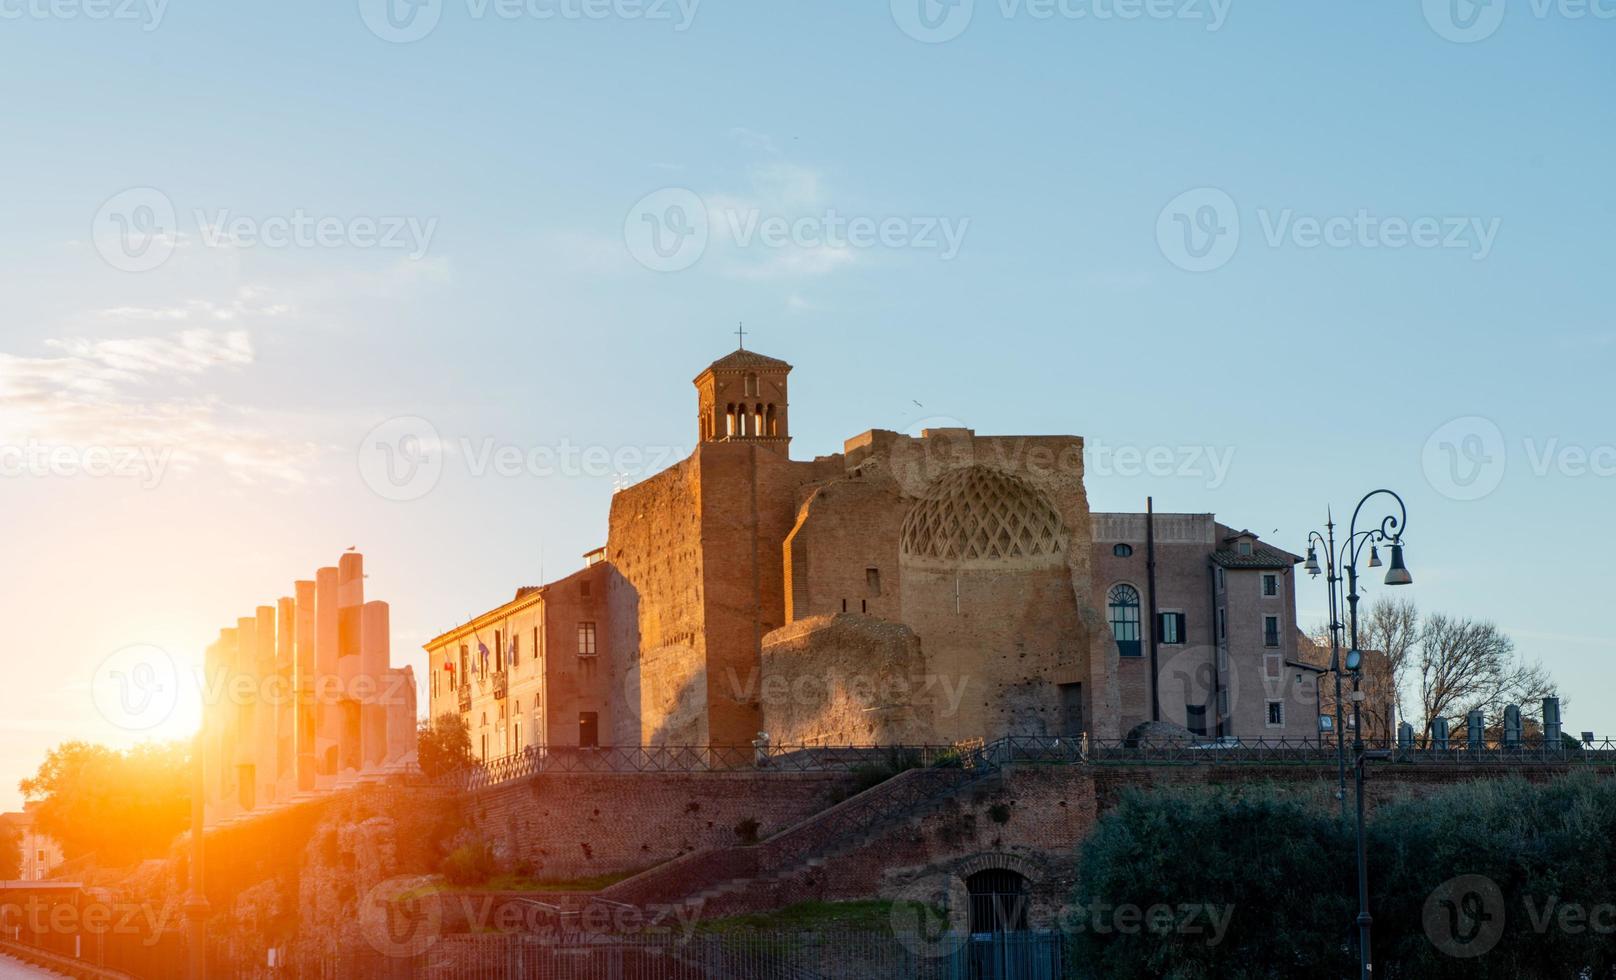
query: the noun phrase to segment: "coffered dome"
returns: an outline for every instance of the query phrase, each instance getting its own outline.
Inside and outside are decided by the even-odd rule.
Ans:
[[[1065,552],[1068,535],[1058,512],[1048,498],[1024,480],[988,466],[972,466],[952,471],[938,478],[908,513],[901,528],[901,554],[906,562],[988,566],[1014,562],[1053,563]]]

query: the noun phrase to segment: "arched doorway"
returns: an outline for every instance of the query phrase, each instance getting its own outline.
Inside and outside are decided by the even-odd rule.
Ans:
[[[975,872],[965,879],[969,898],[969,930],[973,935],[1024,932],[1029,929],[1028,914],[1031,895],[1028,879],[1017,871],[1001,868],[990,868]]]

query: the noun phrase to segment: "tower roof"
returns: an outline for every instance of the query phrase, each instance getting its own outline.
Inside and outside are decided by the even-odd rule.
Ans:
[[[788,362],[742,348],[735,351],[713,362],[702,374],[710,372],[724,372],[761,369],[790,370],[792,366]]]

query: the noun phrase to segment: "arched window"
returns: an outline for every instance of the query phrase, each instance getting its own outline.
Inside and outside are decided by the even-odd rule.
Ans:
[[[1120,543],[1114,546],[1113,553],[1115,557],[1123,558],[1132,557],[1134,550],[1130,544]]]
[[[764,406],[760,403],[755,405],[753,412],[753,416],[752,435],[757,436],[765,435],[767,430],[764,427]]]
[[[745,377],[745,384],[744,393],[749,396],[754,396],[758,394],[758,378],[756,374],[748,374]]]
[[[1006,869],[987,869],[971,875],[966,879],[969,901],[969,930],[974,934],[1015,932],[1028,930],[1030,891],[1027,879],[1019,873]]]
[[[1139,591],[1129,584],[1118,584],[1110,590],[1108,598],[1109,621],[1117,646],[1120,657],[1137,657],[1141,655],[1140,600]]]
[[[778,437],[778,426],[775,405],[769,404],[766,408],[765,416],[766,422],[766,434],[771,437]]]
[[[732,437],[738,435],[736,408],[733,403],[726,405],[726,427],[725,436]]]

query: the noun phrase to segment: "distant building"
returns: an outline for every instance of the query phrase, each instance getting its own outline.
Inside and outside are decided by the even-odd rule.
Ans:
[[[592,552],[584,569],[546,586],[520,588],[513,599],[426,643],[428,658],[430,719],[447,714],[459,714],[469,728],[473,756],[486,761],[532,749],[555,747],[597,747],[611,744],[611,660],[605,628],[608,567]]]
[[[1398,719],[1390,658],[1383,652],[1376,650],[1363,650],[1360,688],[1364,695],[1359,711],[1365,740],[1395,742]],[[1317,667],[1319,671],[1321,713],[1330,719],[1333,727],[1336,704],[1334,678],[1327,672],[1331,657],[1330,644],[1299,633],[1297,639],[1300,659]],[[1342,718],[1341,729],[1350,739],[1354,723],[1353,703],[1351,699],[1352,675],[1344,672],[1342,679]],[[1347,651],[1344,638],[1340,655],[1345,658]]]
[[[26,802],[23,811],[0,813],[0,822],[8,826],[16,834],[21,858],[19,879],[29,881],[44,879],[57,867],[63,863],[64,857],[60,846],[54,839],[38,830],[36,824],[37,802]]]
[[[1076,436],[981,436],[965,428],[929,429],[916,436],[875,429],[847,440],[842,453],[805,460],[789,458],[788,363],[742,348],[714,362],[695,378],[699,443],[691,456],[613,496],[606,545],[574,576],[531,590],[428,642],[432,717],[457,711],[468,725],[474,754],[490,760],[531,748],[601,745],[745,745],[764,732],[774,743],[909,744],[1019,735],[1114,738],[1155,717],[1210,736],[1307,739],[1317,733],[1315,672],[1296,661],[1294,567],[1301,559],[1201,514],[1156,515],[1154,577],[1147,566],[1152,549],[1143,514],[1090,514],[1083,479],[1083,440]]]
[[[1238,531],[1217,523],[1212,514],[1155,513],[1152,535],[1148,534],[1145,513],[1096,513],[1092,515],[1095,587],[1107,597],[1107,620],[1116,639],[1122,732],[1154,719],[1182,726],[1198,735],[1263,739],[1315,738],[1318,697],[1313,671],[1297,661],[1294,567],[1301,558],[1263,542],[1252,531]],[[1156,556],[1153,576],[1149,567],[1151,546]],[[1153,714],[1152,696],[1160,703]]]

